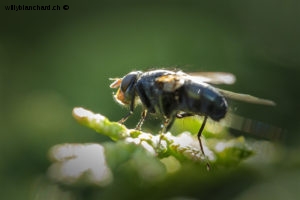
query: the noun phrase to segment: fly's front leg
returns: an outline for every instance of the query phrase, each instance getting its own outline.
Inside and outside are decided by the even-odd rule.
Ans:
[[[134,111],[131,111],[120,120],[118,122],[122,124],[130,117],[131,114],[132,116],[133,112]]]
[[[124,116],[120,121],[119,119],[119,123],[123,124],[133,113],[134,110],[135,96],[133,93],[132,100],[130,103],[130,110],[128,114]]]
[[[144,122],[146,117],[147,117],[148,112],[146,109],[142,112],[141,117],[141,118],[136,127],[137,130],[141,130],[141,126],[142,126]]]

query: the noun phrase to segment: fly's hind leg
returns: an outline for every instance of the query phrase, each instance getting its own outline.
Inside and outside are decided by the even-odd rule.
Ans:
[[[207,170],[210,170],[210,165],[204,152],[203,146],[201,140],[201,136],[203,131],[208,117],[206,116],[204,116],[204,120],[199,130],[197,135],[200,147],[201,152],[205,158],[207,163],[206,162]]]
[[[200,149],[203,155],[205,156],[204,149],[203,151],[203,146],[201,140],[201,138],[200,138],[204,129],[207,119],[207,115],[206,117],[205,115],[204,120],[199,130],[197,135],[200,146]]]
[[[203,131],[206,124],[206,122],[208,117],[206,116],[204,116],[204,120],[198,132],[197,136],[200,146],[201,153],[205,156],[204,149],[203,151],[203,146],[201,140],[201,136]],[[187,113],[183,112],[184,113],[178,113],[177,112],[176,117],[180,119],[186,117],[193,116],[195,115],[191,113]]]
[[[176,114],[176,118],[183,119],[181,118],[193,116],[196,114],[188,113],[182,112],[184,113],[178,113]]]
[[[202,154],[205,158],[206,160],[207,170],[211,169],[210,168],[210,165],[204,152],[203,145],[202,146],[201,136],[207,121],[208,116],[204,116],[204,120],[198,132],[197,136],[199,143],[200,146],[200,150]],[[176,114],[177,119],[178,118],[182,118],[192,116],[193,116],[195,115],[191,113],[187,113],[183,112],[184,113],[180,113]]]

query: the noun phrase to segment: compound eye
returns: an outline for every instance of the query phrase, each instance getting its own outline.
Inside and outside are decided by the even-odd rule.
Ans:
[[[137,74],[133,73],[135,74],[129,74],[125,76],[122,80],[121,86],[120,87],[121,91],[125,92],[131,84],[133,82],[136,80]]]

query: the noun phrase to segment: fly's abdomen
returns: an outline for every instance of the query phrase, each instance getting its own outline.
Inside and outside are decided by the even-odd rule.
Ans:
[[[184,90],[180,107],[182,107],[182,111],[193,113],[199,115],[204,115],[208,116],[214,120],[217,121],[223,118],[224,118],[225,115],[227,111],[227,102],[225,98],[217,91],[209,85],[191,82],[191,83],[185,85],[182,89]]]

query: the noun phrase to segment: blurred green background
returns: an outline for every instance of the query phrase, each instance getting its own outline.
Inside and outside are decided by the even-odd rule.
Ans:
[[[33,199],[34,184],[39,177],[45,174],[50,163],[46,154],[50,147],[60,143],[70,143],[101,142],[109,139],[77,124],[71,115],[72,107],[81,106],[103,114],[113,120],[119,120],[127,111],[113,101],[108,78],[121,76],[133,70],[145,70],[153,68],[179,68],[185,71],[224,71],[233,73],[238,77],[235,85],[222,87],[233,91],[247,93],[273,100],[277,103],[277,107],[265,107],[240,103],[234,105],[238,114],[283,128],[287,131],[282,141],[286,155],[300,153],[299,115],[300,107],[299,81],[300,51],[299,37],[300,33],[299,21],[300,17],[299,2],[290,0],[237,1],[192,3],[172,1],[135,3],[131,2],[115,3],[105,3],[101,1],[68,1],[43,3],[31,0],[27,3],[20,1],[2,1],[0,16],[0,104],[1,108],[0,123],[0,191],[1,199]],[[4,6],[12,4],[39,5],[60,5],[61,11],[6,11]],[[134,127],[139,117],[138,111],[126,124],[130,127]],[[299,166],[299,158],[293,156],[287,161]],[[69,5],[69,10],[61,10],[64,4]],[[230,188],[238,194],[243,194],[236,188]],[[300,179],[298,167],[298,176],[286,176]]]

